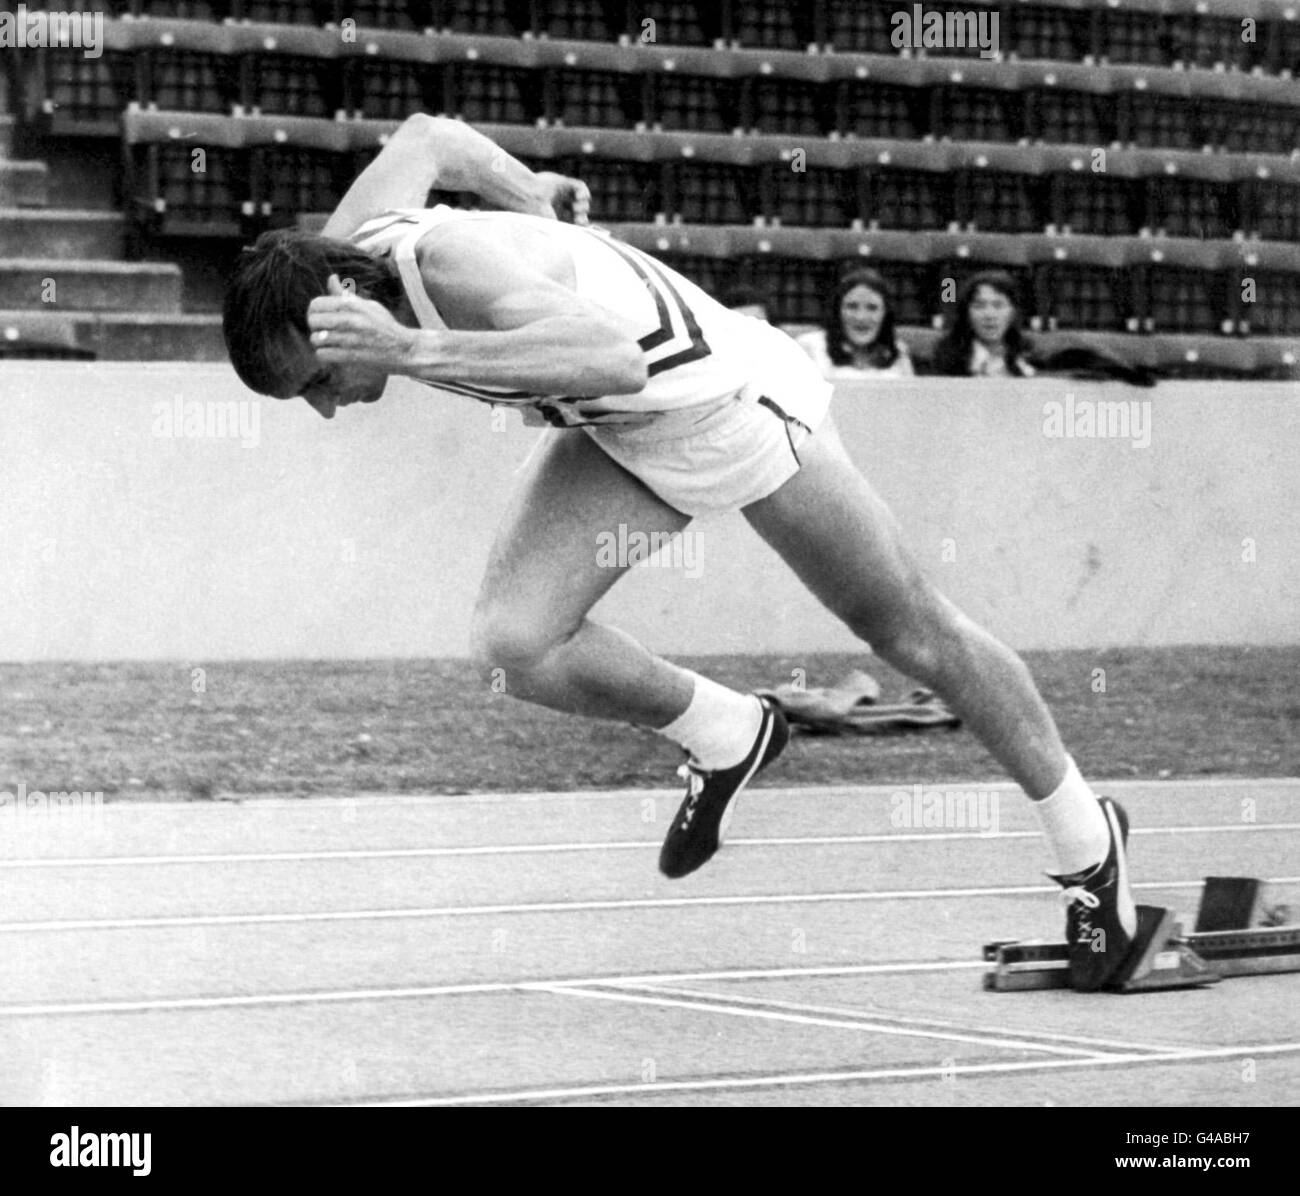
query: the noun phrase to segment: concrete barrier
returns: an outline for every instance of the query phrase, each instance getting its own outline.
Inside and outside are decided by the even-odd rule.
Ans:
[[[445,656],[465,653],[472,600],[515,474],[541,432],[521,427],[517,415],[444,400],[413,384],[395,381],[382,402],[323,422],[303,405],[251,397],[225,365],[8,363],[0,366],[0,539],[6,562],[0,593],[0,657],[11,660]],[[1063,381],[920,380],[843,386],[833,408],[851,454],[893,506],[927,572],[966,610],[1018,648],[1206,643],[1293,643],[1300,639],[1300,395],[1294,385],[1168,384],[1150,391]],[[632,570],[597,610],[656,649],[671,653],[835,650],[855,643],[735,515],[695,525],[692,559]]]

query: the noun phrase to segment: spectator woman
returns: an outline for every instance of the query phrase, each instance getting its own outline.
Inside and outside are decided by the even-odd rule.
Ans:
[[[843,275],[831,296],[824,327],[798,337],[798,342],[830,380],[887,376],[910,376],[915,372],[907,349],[896,337],[892,294],[884,278],[874,269],[857,269]]]
[[[986,271],[973,276],[962,287],[958,295],[956,319],[953,326],[935,347],[931,371],[935,374],[953,376],[1031,376],[1036,372],[1026,359],[1031,348],[1021,332],[1021,313],[1016,297],[1016,284],[1009,274],[999,271]]]

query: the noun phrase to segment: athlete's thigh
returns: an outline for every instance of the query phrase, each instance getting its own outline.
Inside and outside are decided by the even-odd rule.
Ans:
[[[655,495],[645,485],[606,455],[584,432],[572,429],[549,431],[512,498],[494,541],[479,598],[480,609],[514,609],[559,630],[573,627],[627,569],[623,562],[610,563],[610,547],[622,542],[620,525],[631,533],[670,534],[682,530],[690,520]]]
[[[800,449],[801,469],[775,493],[744,509],[748,521],[827,607],[860,631],[865,620],[887,629],[890,620],[937,596],[904,543],[900,528],[890,509],[853,464],[829,418]]]

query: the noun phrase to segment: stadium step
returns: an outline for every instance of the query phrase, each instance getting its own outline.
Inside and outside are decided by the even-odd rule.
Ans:
[[[59,308],[71,310],[158,312],[180,314],[183,277],[180,268],[174,264],[16,258],[0,261],[0,308]]]
[[[43,207],[47,204],[49,186],[48,169],[44,162],[2,160],[0,164],[0,207]]]
[[[120,213],[74,210],[0,208],[0,257],[48,257],[60,259],[93,258],[120,259],[124,250],[125,228],[124,218]]]
[[[76,322],[62,315],[50,316],[45,313],[12,312],[0,315],[0,359],[64,359],[91,358],[95,355],[80,344]]]
[[[101,317],[83,329],[83,343],[96,352],[98,359],[119,361],[138,360],[228,361],[221,327],[221,317],[215,314],[173,315],[161,319],[134,313],[121,313]]]
[[[32,356],[31,348],[46,345],[55,350],[49,356],[62,356],[68,347],[87,352],[102,361],[227,361],[219,314],[158,314],[130,312],[0,310],[0,357],[6,347],[22,351],[15,355]]]

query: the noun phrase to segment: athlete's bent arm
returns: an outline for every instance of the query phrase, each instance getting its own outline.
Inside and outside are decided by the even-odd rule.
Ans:
[[[582,297],[560,280],[573,270],[566,254],[545,244],[522,244],[497,229],[461,227],[420,246],[421,273],[431,300],[455,330],[419,330],[400,325],[382,305],[348,294],[331,278],[329,295],[312,301],[308,311],[311,342],[321,362],[359,362],[420,379],[519,389],[541,395],[588,397],[639,392],[648,381],[644,355],[632,331],[613,315]]]
[[[471,192],[490,205],[509,211],[553,218],[560,212],[577,223],[585,223],[591,196],[583,183],[551,173],[534,173],[487,138],[462,122],[417,112],[402,123],[378,155],[355,180],[323,228],[322,235],[345,238],[367,221],[395,208],[423,208],[431,188]]]

